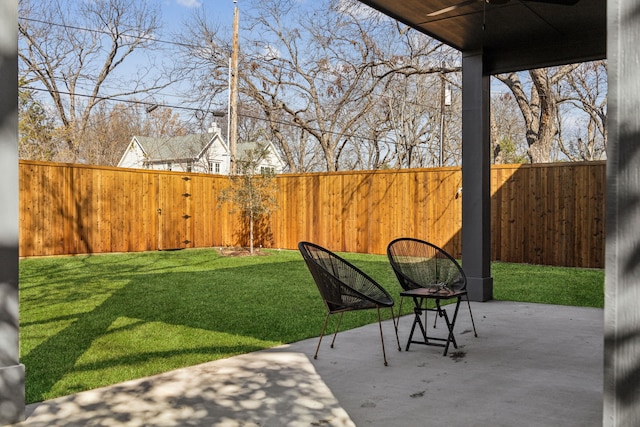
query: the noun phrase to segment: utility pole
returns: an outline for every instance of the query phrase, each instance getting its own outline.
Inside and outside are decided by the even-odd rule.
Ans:
[[[446,107],[451,106],[451,93],[445,78],[445,73],[443,70],[440,74],[440,81],[441,85],[440,90],[441,99],[440,108],[440,136],[439,159],[438,163],[439,167],[443,167],[444,157],[444,141],[446,134],[446,125],[445,121],[446,115]],[[444,65],[442,68],[444,69]]]
[[[440,110],[440,134],[439,159],[438,166],[441,167],[443,166],[443,157],[445,126],[445,82],[444,73],[440,72],[440,81],[441,85],[440,90],[441,99]]]
[[[234,0],[234,17],[232,43],[231,70],[229,104],[230,117],[229,118],[229,136],[228,140],[230,153],[230,174],[236,174],[236,154],[238,118],[237,109],[238,85],[238,49],[239,51],[238,40],[239,12],[237,4],[237,0]]]

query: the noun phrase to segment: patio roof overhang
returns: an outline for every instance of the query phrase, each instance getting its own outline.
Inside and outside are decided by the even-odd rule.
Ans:
[[[485,73],[491,74],[580,62],[605,58],[607,37],[606,0],[579,0],[573,5],[557,4],[531,0],[475,0],[404,0],[359,0],[365,4],[463,52],[483,52]],[[437,13],[445,8],[462,5],[445,13]]]

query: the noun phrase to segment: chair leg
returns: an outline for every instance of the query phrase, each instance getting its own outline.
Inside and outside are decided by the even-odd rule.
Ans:
[[[384,364],[386,366],[388,366],[388,362],[387,362],[383,335],[381,321],[380,310],[380,306],[376,306],[377,310],[379,327],[381,340],[383,354]]]
[[[398,316],[396,320],[394,320],[394,325],[396,329],[396,332],[399,328],[399,321],[401,316],[402,310],[402,306],[404,298],[401,295],[400,300],[398,314]]]
[[[395,331],[396,338],[398,347],[398,351],[401,351],[401,348],[398,335],[398,328],[395,319],[393,307],[390,307],[391,311],[392,319]]]
[[[466,300],[467,298],[468,307],[470,315],[470,316],[472,323],[474,334],[477,339],[478,336],[476,330],[474,321],[473,316],[471,310],[468,294]]]
[[[440,301],[436,300],[437,307],[438,313],[441,317],[444,317],[445,322],[448,329],[448,336],[446,341],[444,353],[443,355],[446,356],[449,348],[449,344],[453,344],[456,349],[458,348],[455,340],[454,331],[456,321],[460,305],[461,297],[458,297],[455,307],[453,316],[451,320],[450,320],[446,311],[441,308]]]
[[[317,357],[321,343],[327,324],[330,313],[328,312],[325,317],[325,318],[321,332],[317,346],[314,356],[314,359],[317,359]]]
[[[438,315],[434,315],[434,319],[433,328],[435,329],[437,326],[437,321]],[[436,299],[437,306],[439,307],[439,299]],[[438,309],[438,313],[441,317],[440,310],[440,309]],[[425,319],[425,326],[427,325]]]
[[[410,345],[412,343],[418,343],[417,341],[413,341],[413,335],[415,331],[416,325],[418,325],[423,338],[425,344],[429,343],[428,342],[428,337],[426,331],[427,323],[426,314],[428,310],[426,307],[422,309],[422,305],[424,302],[424,298],[422,298],[418,301],[415,297],[414,300],[414,319],[405,350],[405,351],[409,351]],[[420,318],[424,310],[425,316],[424,325]]]
[[[341,312],[340,315],[334,334],[331,344],[330,348],[334,348],[334,344],[340,324],[341,324],[342,317],[344,313],[345,312]]]

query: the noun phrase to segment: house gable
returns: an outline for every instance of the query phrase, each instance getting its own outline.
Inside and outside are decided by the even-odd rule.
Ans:
[[[131,140],[124,153],[117,165],[118,167],[133,168],[142,168],[146,158],[147,158],[147,154],[142,146],[138,141],[136,135]]]
[[[265,145],[266,152],[262,159],[261,158],[256,167],[255,173],[262,173],[268,171],[271,173],[280,174],[284,169],[284,163],[273,145],[270,141],[266,141],[266,147]],[[237,149],[237,156],[238,160],[246,159],[249,155],[249,151],[257,149],[257,144],[253,143],[245,143],[247,142],[238,144]]]
[[[200,172],[228,175],[230,171],[230,159],[228,147],[227,147],[219,133],[216,133],[206,146],[200,152],[197,157],[197,164],[202,166],[204,170]]]

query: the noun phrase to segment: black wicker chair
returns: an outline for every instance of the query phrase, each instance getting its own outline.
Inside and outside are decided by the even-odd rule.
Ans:
[[[362,271],[347,261],[335,254],[315,244],[307,242],[299,242],[298,247],[310,271],[327,308],[327,312],[314,356],[316,360],[320,346],[330,315],[339,313],[340,315],[331,344],[333,349],[335,340],[344,312],[357,310],[372,309],[377,309],[384,363],[387,364],[380,314],[380,308],[390,308],[398,345],[398,350],[401,350],[393,311],[394,301],[388,292]]]
[[[414,320],[406,348],[408,352],[411,343],[440,346],[444,347],[445,357],[451,343],[457,348],[454,334],[454,328],[462,298],[466,298],[474,334],[477,338],[477,334],[466,289],[467,283],[466,275],[460,265],[452,256],[442,249],[428,242],[412,238],[400,238],[392,241],[387,248],[387,253],[389,260],[402,288],[399,313],[402,309],[402,302],[404,297],[412,297],[414,304]],[[446,338],[438,337],[428,337],[426,331],[426,315],[429,310],[436,313],[434,324],[438,317],[444,318],[448,331]],[[453,315],[450,319],[440,301],[456,300]],[[423,341],[413,341],[413,335],[417,325],[420,329],[423,337]],[[435,308],[426,308],[429,300],[435,301]],[[420,321],[423,310],[425,314],[425,322]]]

